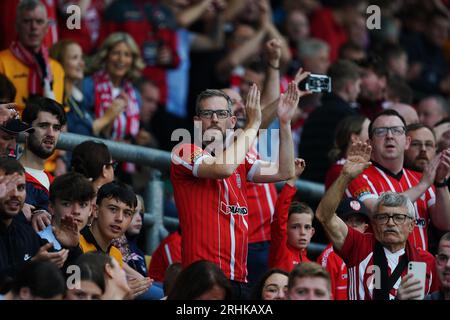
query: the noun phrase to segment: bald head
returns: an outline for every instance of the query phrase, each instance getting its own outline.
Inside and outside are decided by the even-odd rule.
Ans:
[[[419,118],[417,113],[415,109],[411,106],[407,104],[401,103],[394,103],[389,109],[395,110],[396,111],[405,119],[406,125],[414,124],[415,123],[419,123]]]

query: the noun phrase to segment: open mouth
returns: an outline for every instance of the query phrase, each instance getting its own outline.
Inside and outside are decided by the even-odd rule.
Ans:
[[[110,228],[113,232],[114,233],[121,233],[121,229],[120,227],[115,225],[111,225]]]

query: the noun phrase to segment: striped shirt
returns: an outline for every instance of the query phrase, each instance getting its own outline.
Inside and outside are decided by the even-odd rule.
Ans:
[[[231,176],[225,179],[216,179],[198,178],[198,167],[206,158],[212,157],[199,147],[191,144],[183,144],[174,148],[172,152],[171,175],[171,181],[173,185],[175,202],[177,207],[182,233],[182,263],[184,267],[198,260],[207,260],[217,264],[227,277],[231,280],[242,282],[247,282],[248,211],[247,196],[247,180],[251,180],[258,167],[258,161],[247,156],[244,163],[240,165]]]
[[[381,281],[381,277],[377,272],[379,269],[373,265],[374,261],[374,254],[375,236],[371,233],[361,233],[355,230],[351,227],[348,227],[348,233],[343,246],[338,253],[347,265],[348,270],[349,300],[372,300],[374,286]],[[407,241],[406,247],[398,252],[394,253],[389,252],[385,247],[384,250],[388,263],[388,276],[396,267],[400,258],[403,254],[407,255],[409,261],[425,262],[427,265],[426,270],[425,295],[437,290],[439,286],[439,282],[435,267],[435,258],[429,253],[419,248],[414,247]],[[407,271],[405,267],[405,269],[389,293],[390,299],[395,299],[401,281],[401,277],[405,276]]]
[[[148,272],[148,276],[156,281],[163,282],[167,268],[172,264],[181,262],[181,234],[177,231],[172,233],[164,239],[162,241],[158,247],[153,253],[151,259]]]
[[[365,171],[352,181],[346,191],[346,196],[356,198],[363,202],[368,199],[377,199],[383,193],[389,191],[401,193],[406,191],[417,185],[421,178],[421,173],[403,168],[399,175],[395,175],[380,165],[375,163],[368,167]],[[429,210],[435,203],[436,199],[434,187],[432,186],[413,203],[415,208],[416,213],[415,226],[414,230],[409,237],[409,241],[415,246],[424,250],[428,250],[428,238],[427,231],[430,221]]]
[[[333,247],[330,243],[325,249],[318,258],[317,262],[329,272],[331,280],[331,294],[333,300],[348,300],[348,279],[347,266],[339,255],[333,250]]]

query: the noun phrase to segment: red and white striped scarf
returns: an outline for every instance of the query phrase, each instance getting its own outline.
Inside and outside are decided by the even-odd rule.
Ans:
[[[44,74],[42,69],[35,57],[31,52],[24,47],[18,42],[14,41],[11,44],[9,49],[15,57],[29,68],[28,85],[29,94],[36,94],[48,97],[53,98],[51,93],[49,97],[49,92],[45,92],[45,83],[48,83],[48,89],[50,89],[53,78],[52,73],[50,68],[48,51],[45,46],[41,46],[40,51],[43,57],[45,62],[46,72],[46,77],[44,80]]]
[[[111,139],[116,140],[122,140],[130,137],[131,136],[136,136],[139,130],[139,107],[135,90],[130,82],[125,80],[122,85],[122,89],[129,97],[127,106],[124,112],[116,118],[113,124],[113,129],[111,135]],[[96,118],[101,117],[110,106],[113,100],[112,92],[113,86],[108,74],[103,70],[93,74],[95,94],[95,114]]]

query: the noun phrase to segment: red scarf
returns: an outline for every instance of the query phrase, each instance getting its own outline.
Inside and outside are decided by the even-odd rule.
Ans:
[[[51,85],[53,80],[52,73],[50,68],[48,51],[45,46],[41,46],[40,51],[43,57],[45,62],[46,74],[46,78],[44,78],[44,74],[42,69],[40,65],[33,54],[18,42],[14,41],[11,44],[9,49],[15,57],[29,68],[28,85],[29,94],[36,94],[50,98],[54,98],[53,92],[51,90]],[[47,85],[47,90],[44,89]]]
[[[124,112],[115,119],[111,136],[111,139],[116,140],[122,140],[131,136],[136,136],[139,130],[139,106],[138,104],[135,90],[130,82],[125,80],[122,84],[121,89],[129,96],[128,104]],[[113,87],[108,74],[104,71],[99,71],[93,75],[95,95],[95,114],[96,118],[101,117],[110,106],[113,100],[112,91]]]

